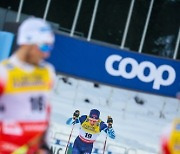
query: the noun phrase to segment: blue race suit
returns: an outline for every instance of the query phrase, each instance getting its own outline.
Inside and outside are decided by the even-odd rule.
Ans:
[[[72,124],[72,122],[76,124],[76,123],[80,123],[81,127],[80,128],[79,136],[75,139],[73,147],[72,154],[91,154],[93,146],[93,144],[98,136],[102,130],[106,133],[107,133],[109,137],[113,139],[115,138],[115,134],[113,128],[108,128],[106,124],[102,121],[100,119],[92,126],[89,121],[89,116],[85,115],[82,115],[82,116],[74,121],[73,122],[72,118],[69,118],[66,123],[68,124]]]

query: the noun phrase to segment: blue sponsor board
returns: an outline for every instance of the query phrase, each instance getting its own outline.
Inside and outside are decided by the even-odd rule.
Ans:
[[[76,76],[83,79],[90,80],[114,86],[129,89],[155,94],[168,96],[172,97],[176,97],[177,92],[180,91],[180,62],[172,60],[141,54],[124,50],[121,50],[118,48],[102,45],[78,39],[73,38],[60,34],[56,34],[56,38],[55,47],[52,52],[51,56],[48,60],[55,65],[57,71],[69,75]]]

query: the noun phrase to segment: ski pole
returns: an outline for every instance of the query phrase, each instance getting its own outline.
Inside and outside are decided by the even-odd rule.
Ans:
[[[103,149],[103,154],[105,153],[106,146],[108,133],[108,129],[111,127],[112,127],[113,120],[112,120],[111,116],[108,116],[107,121],[107,125],[108,123],[107,129],[106,136]]]
[[[103,149],[103,154],[105,153],[105,151],[107,140],[107,133],[106,136]],[[108,131],[108,130],[107,129],[107,131]]]
[[[67,154],[67,152],[69,145],[72,134],[75,124],[74,122],[73,125],[70,135],[69,134],[69,138],[66,146],[65,153],[66,154]]]
[[[73,114],[73,118],[71,118],[75,121],[71,124],[73,124],[73,126],[70,134],[69,137],[65,151],[65,154],[67,153],[68,148],[72,134],[74,127],[76,123],[76,119],[79,117],[80,113],[79,109],[78,111],[77,109]]]

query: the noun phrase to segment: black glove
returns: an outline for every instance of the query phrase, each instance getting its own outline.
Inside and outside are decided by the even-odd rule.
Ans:
[[[80,114],[80,112],[81,111],[77,110],[73,113],[73,118],[74,120],[78,118]]]
[[[108,128],[112,128],[113,120],[111,116],[108,116],[107,120]]]

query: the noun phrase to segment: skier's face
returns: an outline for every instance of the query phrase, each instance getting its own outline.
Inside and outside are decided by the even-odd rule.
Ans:
[[[19,50],[23,50],[24,53],[20,52],[22,53],[20,54],[24,56],[25,63],[26,62],[30,64],[37,65],[44,59],[49,57],[50,53],[51,52],[43,52],[39,49],[38,45],[32,44],[34,45],[25,45],[21,46],[21,49]]]
[[[98,120],[93,118],[89,118],[89,121],[91,125],[95,125],[98,121]]]

